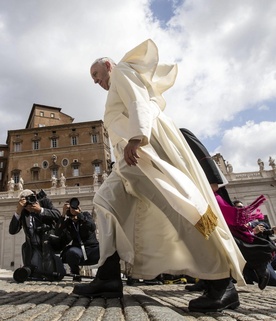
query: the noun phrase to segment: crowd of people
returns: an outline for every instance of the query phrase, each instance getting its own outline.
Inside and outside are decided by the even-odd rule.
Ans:
[[[158,50],[154,42],[149,39],[128,52],[118,64],[108,57],[100,58],[93,63],[90,70],[93,81],[108,92],[104,117],[104,123],[109,133],[116,160],[111,173],[96,192],[93,201],[97,215],[98,241],[95,235],[96,226],[89,213],[81,211],[78,199],[73,198],[64,205],[62,214],[58,213],[49,205],[44,207],[38,198],[35,203],[29,203],[27,193],[22,192],[17,209],[10,226],[11,234],[17,233],[23,225],[26,236],[26,242],[32,250],[28,255],[37,251],[37,227],[42,226],[47,218],[51,221],[49,225],[55,225],[53,240],[62,247],[61,260],[69,265],[73,274],[79,277],[79,266],[88,262],[92,264],[99,262],[96,277],[89,283],[76,283],[72,293],[83,296],[111,298],[124,296],[120,261],[123,261],[127,274],[134,278],[151,280],[162,274],[177,275],[186,275],[194,279],[200,279],[205,293],[189,302],[189,310],[200,312],[221,311],[228,308],[234,309],[239,306],[239,296],[234,284],[245,285],[249,278],[248,269],[256,276],[250,280],[258,283],[259,289],[264,289],[272,278],[271,271],[275,246],[266,231],[273,234],[276,228],[269,229],[261,222],[253,227],[253,220],[263,218],[256,211],[264,200],[262,196],[250,205],[240,208],[232,203],[225,187],[225,179],[206,149],[193,133],[183,128],[179,130],[164,113],[165,101],[162,94],[173,85],[177,74],[177,66],[160,64],[158,60]],[[28,259],[23,255],[24,265],[33,266],[36,258]],[[33,268],[34,272],[44,269],[43,265]],[[260,257],[252,255],[255,251],[259,251]]]
[[[96,225],[90,213],[86,211],[82,211],[80,205],[78,198],[73,198],[64,203],[62,214],[58,209],[53,206],[52,202],[43,191],[37,192],[30,190],[23,190],[20,194],[16,210],[10,222],[9,231],[12,235],[17,234],[23,228],[25,235],[25,241],[22,246],[22,255],[23,267],[14,271],[14,279],[19,282],[23,282],[28,279],[39,280],[60,280],[65,276],[66,271],[63,263],[67,263],[74,281],[81,281],[80,271],[79,267],[85,265],[92,265],[97,264],[99,257],[99,246],[96,234]]]

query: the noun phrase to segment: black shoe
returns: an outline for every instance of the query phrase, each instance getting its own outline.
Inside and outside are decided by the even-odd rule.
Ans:
[[[123,297],[123,287],[122,280],[120,279],[116,279],[102,280],[96,277],[93,281],[88,284],[78,284],[74,286],[73,293],[76,294],[88,297],[93,297],[114,298],[119,298]]]
[[[140,281],[138,279],[134,279],[130,277],[127,277],[126,284],[130,286],[134,285],[137,281],[138,282]]]
[[[185,289],[192,292],[194,291],[198,291],[200,292],[206,290],[206,288],[207,288],[204,280],[199,280],[199,281],[192,285],[186,285]]]
[[[81,282],[82,280],[80,275],[74,275],[73,280],[73,281],[77,282]]]
[[[264,268],[259,268],[254,270],[257,276],[258,280],[258,286],[260,290],[264,290],[268,283],[270,278],[270,273],[268,269],[267,268],[263,269]]]
[[[153,280],[144,280],[145,285],[163,285],[163,282],[160,281],[156,279],[151,279]]]
[[[228,286],[223,287],[219,286],[219,288],[215,282],[223,281],[225,280],[219,280],[215,281],[206,281],[208,288],[202,296],[196,299],[191,300],[189,303],[189,311],[206,313],[207,312],[219,312],[225,309],[233,309],[237,308],[240,304],[238,294],[232,281],[229,281]]]

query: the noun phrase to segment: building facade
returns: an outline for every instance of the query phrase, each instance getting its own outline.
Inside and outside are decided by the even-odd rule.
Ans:
[[[4,179],[7,166],[9,152],[8,150],[8,146],[3,144],[0,144],[0,192],[5,190],[4,183]]]
[[[103,172],[109,172],[111,161],[109,138],[101,120],[78,123],[73,123],[73,118],[61,112],[60,108],[53,107],[34,104],[32,109],[25,129],[13,130],[8,130],[7,144],[6,149],[2,148],[0,154],[5,158],[0,163],[5,165],[2,175],[2,191],[11,189],[18,190],[23,188],[32,189],[43,189],[51,187],[53,185],[63,185],[66,178],[66,186],[79,186],[92,184],[93,180],[93,174],[96,173],[100,181]]]

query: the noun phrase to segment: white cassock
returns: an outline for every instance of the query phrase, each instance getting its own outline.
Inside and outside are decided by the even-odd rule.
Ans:
[[[147,40],[126,54],[120,62],[112,71],[104,118],[104,124],[108,131],[114,150],[116,160],[114,169],[94,197],[100,241],[100,265],[117,250],[121,260],[125,261],[130,269],[133,278],[151,279],[162,273],[177,274],[184,274],[202,279],[221,279],[231,276],[236,279],[239,285],[244,285],[242,272],[245,262],[226,224],[206,177],[193,153],[179,130],[169,118],[164,115],[165,102],[161,94],[173,85],[177,72],[176,65],[158,65],[158,49],[152,40]],[[142,144],[138,151],[139,157],[137,166],[128,166],[124,160],[123,151],[129,138],[142,138]]]

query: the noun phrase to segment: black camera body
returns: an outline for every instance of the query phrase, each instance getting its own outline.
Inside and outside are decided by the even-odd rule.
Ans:
[[[266,229],[261,233],[265,236],[270,236],[274,235],[274,230],[272,229]]]
[[[71,208],[76,210],[77,209],[79,208],[79,203],[80,205],[79,199],[75,197],[74,196],[71,200],[70,198],[69,204]]]
[[[79,209],[80,202],[78,198],[74,197],[67,201],[69,204],[70,208],[74,209],[75,210]],[[71,214],[70,209],[68,209],[66,213],[66,215],[70,218],[74,217],[75,216]]]
[[[25,197],[26,201],[26,205],[33,204],[47,196],[47,195],[44,190],[41,189],[39,193],[35,194],[32,194]]]

